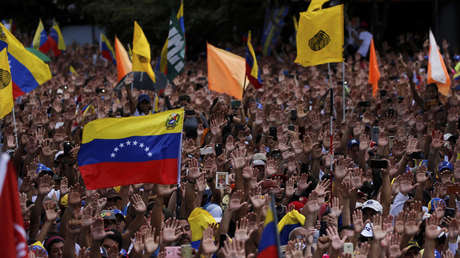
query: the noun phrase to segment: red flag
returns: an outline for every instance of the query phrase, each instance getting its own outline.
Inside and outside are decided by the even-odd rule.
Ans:
[[[16,174],[12,162],[9,162],[9,156],[6,154],[0,154],[0,220],[2,223],[2,229],[0,232],[0,250],[2,250],[2,257],[9,258],[24,257],[28,257],[28,248],[26,240],[26,235],[21,211],[19,201],[19,194],[17,184]]]
[[[375,51],[374,42],[372,38],[371,42],[370,49],[369,72],[369,76],[368,81],[372,86],[372,96],[375,97],[378,90],[378,82],[380,78],[380,74],[378,66],[378,64]]]

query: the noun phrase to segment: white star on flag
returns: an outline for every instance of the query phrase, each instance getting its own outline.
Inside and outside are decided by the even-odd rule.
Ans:
[[[111,157],[114,158],[115,157],[115,153],[111,153]]]
[[[131,142],[128,140],[126,143],[127,145],[131,145]]]
[[[146,152],[149,151],[149,147],[146,147],[145,150]]]
[[[152,153],[150,152],[147,154],[150,158],[152,155]]]
[[[136,141],[134,141],[133,144],[134,145],[136,146],[138,142]]]
[[[142,143],[141,142],[139,146],[142,148],[144,147],[144,144]]]
[[[117,147],[115,147],[114,150],[116,152],[120,149]]]
[[[125,144],[121,143],[118,145],[122,148],[125,146],[123,145]]]

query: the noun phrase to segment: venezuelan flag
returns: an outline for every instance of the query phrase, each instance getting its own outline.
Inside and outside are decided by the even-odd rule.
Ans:
[[[305,216],[301,214],[296,210],[294,209],[286,214],[280,221],[278,224],[278,230],[280,233],[280,245],[285,245],[287,244],[289,240],[289,236],[290,232],[296,228],[304,225],[305,223]]]
[[[47,48],[53,50],[54,56],[59,56],[66,48],[65,42],[60,29],[55,20],[53,26],[50,30],[46,44],[48,44]]]
[[[101,33],[100,35],[100,39],[99,44],[101,55],[107,60],[111,62],[116,65],[115,53],[110,42],[106,37],[105,35]]]
[[[34,35],[32,46],[33,48],[38,49],[43,52],[45,51],[43,48],[47,46],[45,44],[47,40],[47,34],[45,30],[41,19],[40,18],[38,26]]]
[[[272,208],[269,208],[265,219],[264,228],[258,248],[258,252],[257,257],[260,258],[278,258],[277,241],[277,233],[278,235],[277,228],[275,223],[274,214]]]
[[[261,73],[257,63],[256,57],[251,41],[251,31],[249,31],[248,36],[246,50],[246,75],[248,79],[255,88],[258,89],[262,87]]]
[[[213,216],[207,211],[204,208],[196,207],[190,214],[187,220],[188,220],[191,229],[192,235],[191,244],[194,249],[198,250],[202,239],[203,237],[203,231],[211,225],[217,223]]]
[[[176,109],[160,113],[143,116],[136,116],[124,118],[108,118],[100,119],[90,122],[84,127],[81,147],[78,156],[78,163],[84,182],[88,189],[95,189],[140,183],[177,184],[181,150],[181,139],[184,117],[184,109]]]
[[[0,44],[7,44],[8,50],[8,56],[13,84],[13,95],[15,98],[31,91],[40,85],[52,78],[49,66],[32,53],[25,49],[21,42],[18,40],[0,23]]]

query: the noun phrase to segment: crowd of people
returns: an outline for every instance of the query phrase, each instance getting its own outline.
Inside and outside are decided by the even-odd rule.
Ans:
[[[115,66],[101,57],[96,46],[72,46],[49,63],[54,78],[15,101],[17,148],[12,114],[0,121],[3,150],[11,154],[18,176],[20,201],[31,257],[256,257],[259,251],[265,216],[273,197],[280,236],[281,252],[288,257],[460,257],[458,249],[460,222],[460,160],[459,121],[460,87],[453,85],[450,97],[439,95],[436,84],[426,84],[428,45],[409,47],[403,39],[398,46],[383,45],[379,58],[381,76],[378,95],[374,97],[367,81],[368,61],[358,52],[345,60],[347,88],[346,99],[342,98],[342,65],[333,65],[330,73],[325,65],[307,68],[294,64],[295,49],[286,47],[285,56],[259,58],[264,87],[258,89],[248,86],[241,101],[207,90],[206,59],[187,61],[185,71],[160,92],[131,89],[129,78],[124,88],[114,91],[117,79]],[[101,118],[149,114],[155,112],[154,103],[158,97],[158,112],[177,107],[185,107],[185,116],[180,185],[135,184],[88,191],[79,173],[77,158],[83,126],[90,121]],[[452,76],[456,59],[444,42],[442,52]],[[328,89],[331,83],[334,91],[333,106]],[[331,112],[333,116],[332,137],[329,130]],[[75,67],[76,73],[69,73],[69,66]]]

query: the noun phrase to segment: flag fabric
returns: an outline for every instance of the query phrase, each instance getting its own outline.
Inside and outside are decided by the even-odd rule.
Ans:
[[[198,249],[200,245],[201,241],[203,237],[203,231],[211,225],[217,223],[213,216],[207,211],[201,207],[197,207],[191,212],[187,220],[188,220],[190,227],[192,235],[191,244],[193,248]]]
[[[102,57],[106,59],[108,61],[114,63],[112,64],[116,64],[115,52],[110,43],[110,42],[102,32],[100,35],[99,46]]]
[[[291,231],[298,227],[304,226],[305,224],[305,220],[306,220],[305,216],[301,214],[296,210],[294,209],[286,214],[279,222],[277,228],[278,226],[278,232],[280,232],[280,245],[285,245],[288,243],[289,239],[289,235]]]
[[[240,100],[242,99],[243,91],[243,86],[245,79],[246,68],[245,59],[230,52],[215,47],[208,43],[207,46],[207,55],[208,77],[208,85],[209,89],[217,92],[226,94]]]
[[[81,147],[78,156],[78,163],[84,182],[88,189],[106,188],[115,186],[141,183],[174,184],[178,183],[178,173],[181,151],[181,140],[184,117],[184,109],[177,109],[150,115],[121,118],[107,118],[91,121],[84,127]]]
[[[440,93],[445,96],[449,96],[450,90],[451,80],[446,68],[442,55],[441,55],[432,31],[430,29],[429,33],[430,47],[429,51],[428,74],[428,81],[427,79],[428,84],[432,83],[436,84]]]
[[[251,84],[257,89],[262,88],[261,72],[259,68],[254,50],[251,41],[251,31],[249,31],[248,36],[246,50],[246,75]]]
[[[343,61],[344,27],[343,8],[343,4],[323,9],[322,6],[327,0],[312,0],[306,12],[300,13],[299,25],[296,37],[297,55],[295,62],[303,66],[313,66],[326,63],[341,62]]]
[[[117,67],[118,81],[119,82],[129,73],[132,71],[132,64],[130,60],[127,52],[120,41],[119,41],[117,37],[115,37],[115,51],[116,61]]]
[[[45,30],[41,18],[40,20],[33,38],[32,47],[41,51],[45,53],[43,48],[46,47],[45,42],[46,44],[47,38],[47,34]]]
[[[62,52],[66,50],[66,47],[64,39],[60,29],[59,26],[56,21],[52,22],[54,23],[51,29],[50,30],[47,41],[46,41],[44,49],[45,49],[46,53],[51,49],[56,57],[60,55]]]
[[[264,24],[264,28],[262,36],[262,46],[263,52],[262,50],[264,56],[269,56],[273,47],[278,43],[280,36],[281,31],[284,25],[285,25],[284,20],[285,16],[289,13],[289,9],[286,5],[282,7],[273,10],[267,9],[266,11],[266,15]]]
[[[2,251],[2,257],[11,258],[23,258],[28,257],[28,249],[26,237],[26,233],[24,229],[24,223],[20,206],[16,175],[13,165],[8,154],[0,154],[0,220],[2,223],[2,229],[0,233],[0,247]]]
[[[150,46],[141,28],[135,20],[134,25],[133,46],[132,67],[132,71],[142,72],[146,72],[152,80],[154,82],[156,82],[155,75],[153,71],[152,67],[150,63],[151,57]]]
[[[176,15],[171,16],[169,26],[169,30],[168,37],[165,42],[161,51],[159,62],[157,62],[157,70],[166,75],[169,81],[172,81],[179,74],[183,71],[185,64],[185,29],[183,13],[183,1],[181,1],[180,7]]]
[[[71,65],[69,67],[69,72],[73,75],[78,76],[79,75],[76,71],[74,67]]]
[[[8,57],[12,79],[13,91],[13,96],[15,98],[31,91],[40,85],[51,79],[51,73],[48,65],[24,47],[21,42],[16,39],[1,23],[0,26],[0,44],[7,44]]]
[[[0,44],[0,119],[1,119],[11,112],[14,104],[13,99],[13,93],[11,76],[10,67],[9,69],[7,50],[6,44]]]
[[[274,217],[274,212],[271,207],[269,207],[265,218],[264,227],[259,243],[258,247],[258,251],[257,258],[278,258],[277,241],[277,236],[278,232]]]
[[[368,79],[368,83],[372,84],[372,96],[375,98],[377,94],[378,88],[378,82],[380,78],[380,74],[378,66],[374,44],[374,40],[372,38],[370,46],[369,72]]]
[[[45,165],[41,163],[39,163],[36,170],[36,174],[40,173],[42,171],[53,171],[50,168]]]
[[[298,23],[299,25],[298,20],[296,16],[291,17],[293,18],[293,23],[296,34],[298,30]]]

